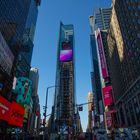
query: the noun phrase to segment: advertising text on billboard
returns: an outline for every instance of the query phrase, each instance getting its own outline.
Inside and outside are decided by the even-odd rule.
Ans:
[[[0,120],[3,120],[8,121],[9,117],[9,114],[11,103],[3,97],[1,95],[0,98]]]
[[[23,126],[24,112],[24,108],[15,102],[12,102],[10,111],[9,115],[9,119],[8,123],[11,125],[18,126],[18,127],[22,127]]]

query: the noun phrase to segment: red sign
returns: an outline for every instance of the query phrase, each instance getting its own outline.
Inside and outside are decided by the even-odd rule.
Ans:
[[[103,90],[104,104],[106,106],[108,106],[112,104],[113,103],[112,92],[112,86],[108,86],[106,87],[105,87],[101,90]]]
[[[97,33],[97,40],[98,48],[100,59],[101,67],[102,75],[104,79],[107,77],[108,77],[108,73],[107,69],[105,56],[104,51],[102,40],[101,34],[99,29],[99,31]]]
[[[12,102],[10,111],[9,115],[9,119],[8,123],[11,125],[13,125],[17,126],[22,127],[23,123],[24,115],[24,107],[21,106],[15,102]]]
[[[11,103],[7,100],[1,96],[0,97],[0,120],[3,120],[8,121],[9,117],[9,114]]]

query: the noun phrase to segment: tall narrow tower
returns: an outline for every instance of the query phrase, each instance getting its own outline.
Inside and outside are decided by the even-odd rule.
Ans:
[[[74,119],[76,118],[74,117],[75,111],[75,77],[74,58],[74,29],[73,25],[63,25],[63,23],[60,23],[59,41],[58,44],[57,61],[56,80],[56,86],[57,86],[55,95],[54,112],[54,118],[60,127],[63,126],[71,127],[74,125],[75,121]]]

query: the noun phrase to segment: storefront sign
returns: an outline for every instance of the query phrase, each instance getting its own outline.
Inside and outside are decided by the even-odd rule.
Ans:
[[[0,120],[8,121],[9,117],[9,114],[11,103],[3,97],[1,95],[0,97]]]
[[[18,127],[22,127],[23,123],[24,115],[24,107],[21,106],[15,102],[12,102],[10,111],[9,115],[9,119],[8,123],[11,125],[18,126]]]

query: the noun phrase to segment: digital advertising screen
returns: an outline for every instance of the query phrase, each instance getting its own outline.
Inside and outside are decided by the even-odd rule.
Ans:
[[[32,81],[29,79],[25,77],[18,77],[16,81],[16,84],[14,92],[18,95],[17,98],[17,102],[21,104],[29,104],[32,92]]]
[[[99,30],[96,34],[97,34],[97,41],[99,54],[100,60],[101,65],[102,75],[104,79],[109,76],[108,75],[108,74],[106,62],[104,51],[102,40],[101,34]]]
[[[11,105],[11,104],[8,100],[1,96],[0,97],[0,120],[3,120],[8,121],[9,117],[9,113]]]
[[[22,127],[23,126],[24,114],[24,107],[21,106],[17,103],[13,101],[11,105],[11,106],[9,114],[9,119],[8,123],[11,125]]]
[[[62,42],[62,50],[70,50],[71,49],[71,45],[70,42]]]
[[[60,53],[60,61],[64,62],[71,61],[73,56],[73,54],[72,50],[61,50]]]
[[[113,104],[112,90],[112,86],[108,86],[106,87],[105,87],[101,90],[103,91],[104,103],[105,106],[109,106],[109,105]]]

